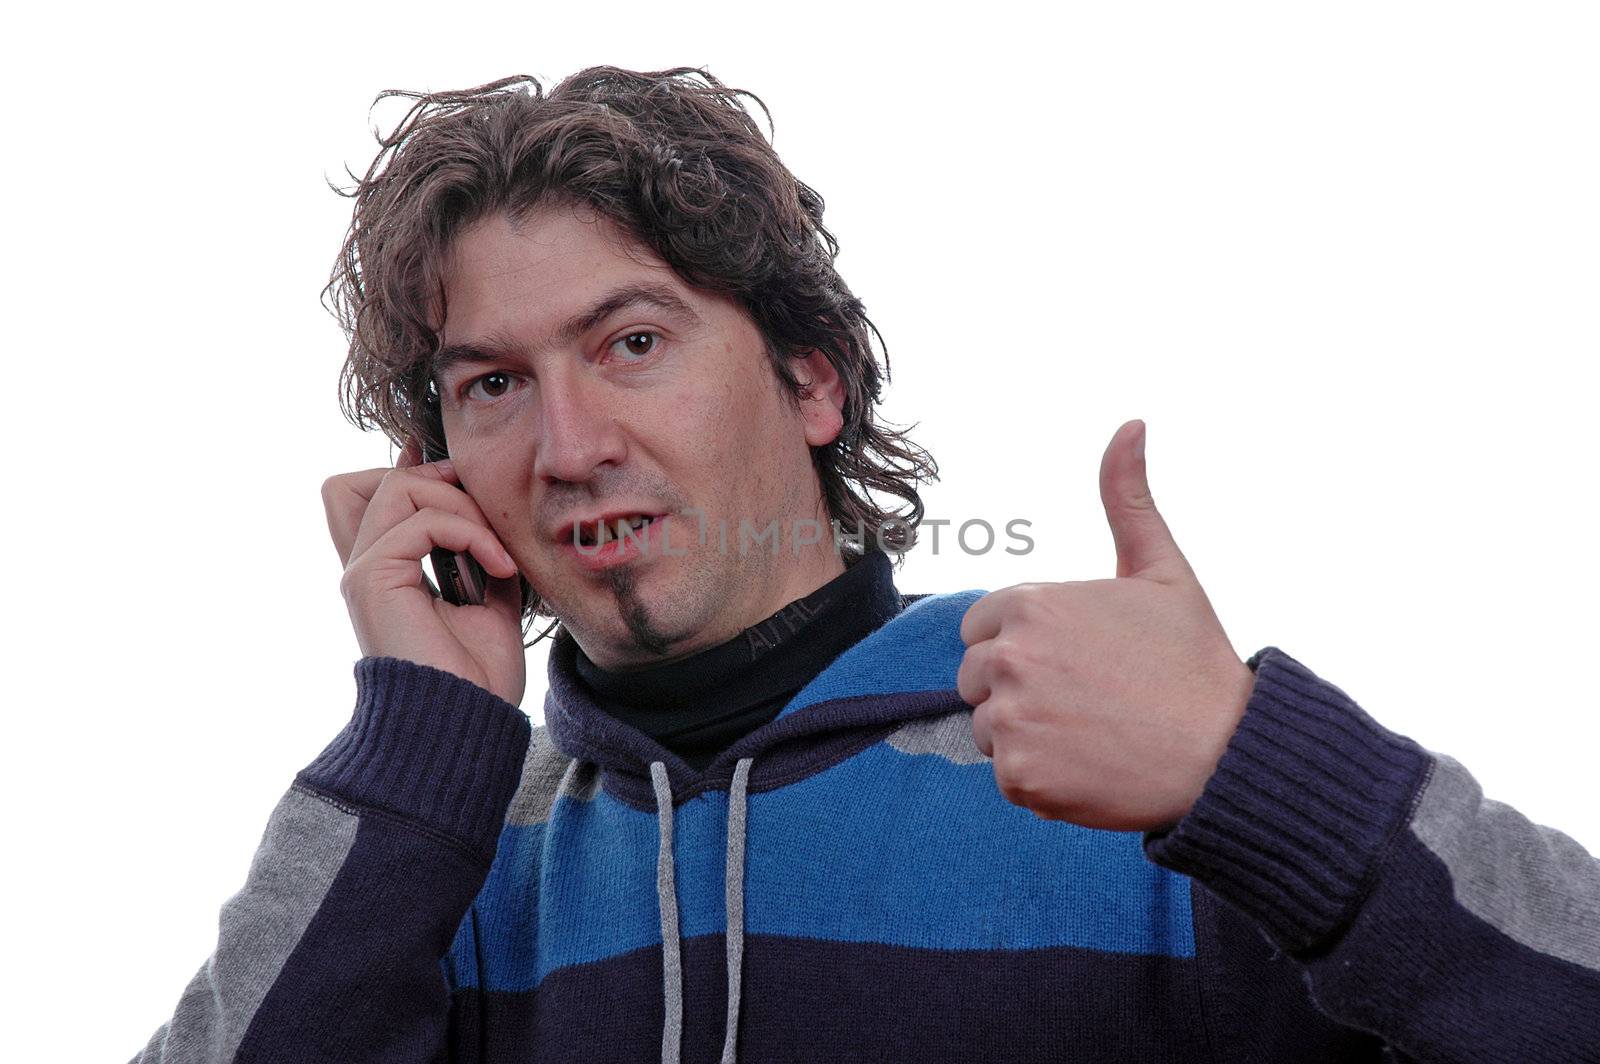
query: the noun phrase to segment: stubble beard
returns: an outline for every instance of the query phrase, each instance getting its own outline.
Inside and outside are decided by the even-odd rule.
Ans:
[[[650,601],[638,586],[638,568],[630,563],[607,569],[606,575],[614,602],[635,649],[659,660],[674,658],[673,651],[703,634],[706,626],[717,624],[716,610],[711,616],[702,615],[703,599],[718,602],[725,607],[733,601],[734,588],[770,577],[770,572],[763,573],[760,559],[724,570],[717,564],[721,559],[690,548],[689,554],[675,559],[682,565],[681,584],[673,593],[677,597],[671,602]],[[734,632],[722,636],[730,639]]]
[[[611,591],[619,612],[635,647],[655,657],[664,657],[677,640],[660,629],[649,609],[641,599],[636,588],[637,583],[633,566],[623,565],[609,570],[608,577]]]

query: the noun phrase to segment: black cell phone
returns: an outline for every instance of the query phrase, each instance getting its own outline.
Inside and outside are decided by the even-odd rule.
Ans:
[[[486,575],[480,564],[469,554],[436,547],[430,553],[431,563],[438,581],[441,598],[455,605],[481,605],[485,602]],[[423,462],[433,462],[448,458],[447,454],[438,451],[425,441],[423,447]]]

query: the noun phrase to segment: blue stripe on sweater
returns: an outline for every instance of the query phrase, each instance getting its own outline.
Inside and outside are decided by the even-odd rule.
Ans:
[[[1144,858],[1140,833],[1112,833],[1043,820],[1005,800],[996,788],[990,764],[958,765],[935,755],[906,755],[883,742],[828,771],[753,800],[746,905],[752,931],[941,949],[1017,949],[1074,946],[1114,952],[1190,956],[1194,952],[1187,879],[1162,869]],[[804,894],[796,898],[795,883],[808,884]]]
[[[958,765],[936,755],[909,755],[881,742],[837,766],[786,787],[750,796],[746,915],[750,933],[953,950],[1079,947],[1101,951],[1186,957],[1195,955],[1187,879],[1145,859],[1139,834],[1098,831],[1038,819],[1000,796],[988,764]],[[558,799],[548,824],[508,826],[476,907],[483,971],[477,971],[470,928],[463,927],[446,966],[453,985],[504,991],[528,990],[561,967],[605,959],[661,943],[654,874],[657,843],[655,815],[628,807],[603,792],[588,802]],[[728,795],[712,791],[679,806],[675,819],[676,878],[683,937],[724,932],[723,879]]]

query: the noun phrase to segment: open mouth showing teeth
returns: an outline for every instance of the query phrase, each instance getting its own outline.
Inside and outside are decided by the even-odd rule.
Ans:
[[[634,515],[605,522],[597,522],[578,526],[578,544],[587,547],[597,547],[605,545],[613,540],[620,540],[625,538],[642,539],[645,530],[656,518],[644,515]]]

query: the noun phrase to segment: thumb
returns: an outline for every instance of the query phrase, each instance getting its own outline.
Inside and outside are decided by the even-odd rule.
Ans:
[[[1155,505],[1149,488],[1144,454],[1146,427],[1142,420],[1136,419],[1123,424],[1114,435],[1103,456],[1100,472],[1100,492],[1115,544],[1117,557],[1117,577],[1142,576],[1164,582],[1185,577],[1192,579],[1193,573]]]

